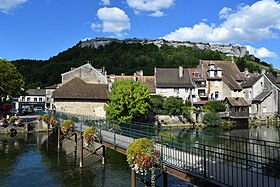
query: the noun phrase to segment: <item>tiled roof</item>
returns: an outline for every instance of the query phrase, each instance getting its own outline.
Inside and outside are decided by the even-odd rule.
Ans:
[[[273,76],[275,75],[269,74],[265,74],[266,77],[279,89],[280,89],[280,85],[278,84],[277,83],[278,80],[277,77]]]
[[[154,93],[156,92],[155,85],[155,76],[115,76],[115,80],[126,80],[135,79],[136,77],[137,81],[138,81],[146,85],[150,93]]]
[[[75,78],[70,81],[66,83],[53,92],[53,98],[58,99],[86,99],[103,100],[107,100],[108,98],[108,92],[109,92],[107,84],[89,84],[78,78]]]
[[[225,100],[226,102],[227,100],[230,105],[235,107],[236,106],[249,106],[249,105],[244,98],[240,97],[226,97]]]
[[[204,74],[206,78],[211,79],[212,79],[208,74],[207,72],[209,68],[208,64],[213,63],[215,64],[216,71],[218,69],[222,69],[222,79],[231,89],[236,90],[241,90],[242,88],[238,82],[240,82],[244,80],[244,76],[240,71],[235,63],[233,63],[230,61],[221,61],[205,60],[201,60],[199,66],[203,71]],[[218,77],[213,77],[216,78],[220,78]]]
[[[46,89],[55,89],[59,86],[56,84],[46,87]]]
[[[254,101],[261,102],[273,92],[271,91],[264,91],[262,92],[253,99],[251,100]]]
[[[242,82],[241,86],[244,88],[252,87],[255,82],[257,82],[261,77],[261,75],[253,75],[248,78],[244,78],[246,79]]]
[[[156,68],[156,87],[159,88],[192,88],[194,87],[192,83],[191,82],[189,72],[187,68],[184,68],[183,71],[183,77],[181,78],[179,78],[179,68]]]
[[[46,94],[46,90],[44,89],[29,89],[26,91],[27,95],[34,96],[45,96]]]

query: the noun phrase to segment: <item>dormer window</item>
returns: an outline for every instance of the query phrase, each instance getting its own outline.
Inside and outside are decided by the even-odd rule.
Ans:
[[[210,77],[214,77],[215,75],[215,70],[210,68],[209,67],[208,72]]]
[[[200,76],[200,72],[196,70],[193,74],[195,78],[199,77]]]
[[[209,66],[209,69],[214,69],[215,67],[215,63],[211,62],[210,62],[208,66]]]
[[[222,69],[220,68],[218,68],[216,72],[217,72],[217,76],[220,77],[222,77]]]

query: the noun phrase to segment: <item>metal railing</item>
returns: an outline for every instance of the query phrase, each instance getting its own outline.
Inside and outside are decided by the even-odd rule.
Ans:
[[[60,113],[52,116],[62,119],[76,119],[76,125],[81,125],[88,126],[95,125],[100,131],[101,137],[106,135],[108,141],[115,145],[124,145],[124,149],[127,144],[137,138],[146,137],[153,140],[157,149],[161,152],[162,162],[166,165],[174,167],[180,171],[213,183],[224,186],[280,186],[280,143],[276,142],[245,138],[236,136],[232,136],[195,131],[185,131],[178,137],[173,137],[171,129],[167,129],[151,124],[132,122],[127,123],[114,121],[109,121],[99,118],[93,118],[88,116],[68,115]],[[168,132],[163,135],[160,132]],[[79,131],[79,126],[75,128]]]

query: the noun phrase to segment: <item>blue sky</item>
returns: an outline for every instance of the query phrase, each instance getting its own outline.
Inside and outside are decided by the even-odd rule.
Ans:
[[[251,53],[265,61],[280,69],[280,2],[271,0],[252,1],[254,0],[198,0],[194,1],[188,0],[0,0],[0,57],[8,60],[23,59],[47,59],[71,47],[81,40],[88,38],[103,37],[113,37],[121,39],[128,38],[146,38],[151,39],[164,38],[170,40],[202,42],[232,44],[246,46]]]

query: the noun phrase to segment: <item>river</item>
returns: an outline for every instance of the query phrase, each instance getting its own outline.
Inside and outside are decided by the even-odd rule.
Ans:
[[[106,149],[106,164],[102,166],[100,157],[95,155],[85,160],[83,168],[79,168],[79,161],[76,157],[75,150],[64,150],[63,148],[58,151],[56,139],[51,136],[47,142],[47,134],[37,133],[33,133],[31,134],[18,134],[12,138],[10,135],[0,135],[0,186],[6,186],[10,187],[19,186],[80,186],[107,187],[123,187],[130,186],[130,171],[125,156],[109,149]],[[168,175],[168,186],[188,186],[188,183],[174,177]],[[161,176],[157,181],[157,186],[162,186],[163,179]],[[137,186],[144,186],[144,184],[139,180],[137,180]]]

